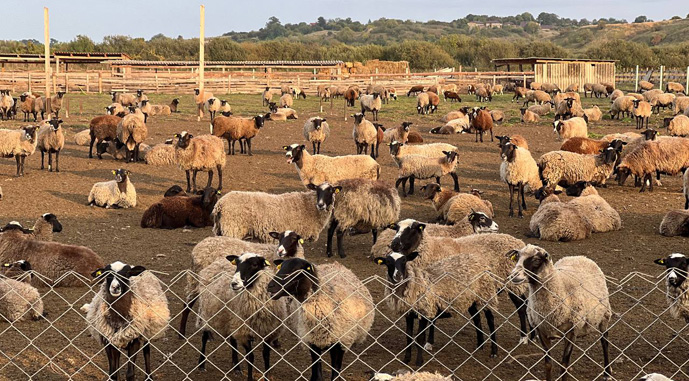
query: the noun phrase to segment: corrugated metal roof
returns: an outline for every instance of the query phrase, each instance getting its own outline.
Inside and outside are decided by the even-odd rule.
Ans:
[[[320,61],[313,60],[315,61],[205,61],[205,65],[228,66],[333,66],[343,64],[343,61],[336,60]],[[110,65],[120,66],[196,66],[200,63],[197,61],[158,61],[136,60],[109,61]]]
[[[129,59],[130,57],[127,53],[111,52],[65,52],[61,51],[59,52],[54,52],[54,55],[61,57],[59,58],[66,57],[76,57],[111,58]]]
[[[506,63],[527,64],[536,63],[544,61],[569,62],[598,62],[613,63],[617,60],[591,59],[569,58],[560,58],[538,57],[529,57],[527,58],[509,58],[493,59],[492,62],[496,64],[508,64]]]

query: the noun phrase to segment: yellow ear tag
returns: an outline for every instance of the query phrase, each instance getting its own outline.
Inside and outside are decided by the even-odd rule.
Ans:
[[[305,240],[304,242],[304,239],[300,238],[298,242],[301,244],[304,244]]]
[[[660,259],[658,262],[659,264],[664,265],[665,263],[664,264],[664,259]]]
[[[231,264],[236,266],[236,260],[232,260],[231,263]]]
[[[101,271],[97,271],[96,274],[98,276],[99,276],[103,273]]]
[[[379,259],[378,258],[377,262],[380,266],[381,265],[383,264],[383,260]]]
[[[288,146],[283,146],[283,148],[282,146],[283,150],[287,150],[288,148]]]
[[[117,173],[116,172],[115,170],[112,170],[112,173],[113,175]]]
[[[283,264],[278,264],[280,265],[276,265],[278,266],[276,267],[278,271],[281,269],[281,265]]]
[[[10,267],[10,264],[8,263],[3,264],[4,267]]]
[[[339,193],[340,191],[340,189],[336,188],[335,191],[335,193]]]
[[[423,226],[419,226],[419,230],[423,230],[425,228]]]
[[[513,254],[510,258],[512,261],[516,262],[518,258],[517,254]]]
[[[312,270],[311,266],[308,266],[307,269],[307,271],[311,271]]]
[[[265,260],[265,262],[266,266],[270,266],[270,262],[267,260]]]

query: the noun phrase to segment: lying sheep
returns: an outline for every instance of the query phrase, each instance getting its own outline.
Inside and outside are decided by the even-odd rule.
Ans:
[[[554,264],[549,253],[537,246],[529,245],[521,249],[510,251],[508,255],[516,264],[510,276],[512,283],[519,284],[528,283],[529,288],[527,308],[530,323],[537,331],[545,352],[546,380],[552,381],[550,351],[553,340],[561,340],[563,331],[567,333],[562,364],[562,379],[566,379],[570,355],[577,338],[592,334],[600,338],[604,360],[603,365],[605,378],[610,378],[611,370],[608,352],[608,330],[612,315],[605,275],[596,263],[583,256],[564,257]]]
[[[79,132],[74,135],[73,140],[75,144],[81,146],[85,146],[89,144],[90,140],[90,129],[86,129]]]
[[[552,151],[541,156],[537,162],[540,176],[545,186],[554,188],[558,185],[572,185],[579,181],[588,181],[603,187],[613,171],[619,152],[612,147],[608,147],[599,154],[583,155],[571,152],[563,151]]]
[[[164,143],[158,144],[154,146],[146,153],[145,158],[146,163],[150,165],[159,166],[173,165],[176,164],[175,144],[171,141],[170,143]]]
[[[299,176],[305,186],[312,185],[321,184],[325,182],[334,183],[345,179],[360,178],[374,180],[378,180],[380,173],[380,166],[373,158],[363,155],[353,155],[330,157],[323,155],[313,155],[309,154],[304,145],[294,144],[282,147],[286,151],[287,163],[295,165]]]
[[[251,146],[251,141],[259,132],[259,130],[265,125],[266,116],[262,115],[258,115],[252,118],[229,117],[219,116],[211,121],[211,135],[221,138],[225,138],[228,142],[228,154],[235,155],[235,142],[240,141],[240,154],[246,153],[252,157]],[[221,141],[222,150],[224,153],[224,146]],[[243,140],[246,145],[246,152],[245,152]]]
[[[144,228],[171,229],[181,228],[190,226],[199,228],[213,225],[213,221],[211,218],[212,211],[218,199],[219,192],[213,188],[209,187],[204,190],[202,195],[190,196],[165,197],[158,202],[152,205],[146,210],[142,216],[140,226]]]
[[[0,277],[0,300],[3,300],[0,304],[0,319],[13,323],[24,320],[38,320],[43,317],[44,307],[40,294],[36,288],[27,283],[13,279],[4,277]]]
[[[150,341],[161,338],[167,328],[170,316],[167,298],[159,280],[142,266],[131,266],[118,261],[96,270],[92,275],[96,280],[103,283],[88,306],[86,318],[91,336],[106,347],[106,354],[110,365],[109,374],[111,378],[116,380],[119,369],[119,352],[126,350],[129,358],[127,369],[128,377],[134,378],[135,355],[141,347],[145,361],[145,370],[146,378],[150,378],[151,373],[150,354]],[[126,324],[122,324],[122,320],[113,316],[126,317]]]
[[[53,233],[58,233],[62,231],[62,225],[56,216],[51,213],[46,213],[38,218],[31,229],[25,229],[21,224],[16,221],[11,221],[3,227],[0,227],[0,231],[7,236],[12,234],[17,237],[22,238],[33,239],[45,242],[49,242],[53,241]]]
[[[659,229],[661,235],[666,236],[678,236],[689,237],[689,210],[685,209],[683,210],[679,209],[677,210],[671,210],[664,216]]]
[[[275,103],[271,102],[270,107],[271,112],[265,115],[265,120],[280,121],[285,121],[289,119],[298,119],[298,115],[296,110],[286,107],[282,108],[278,108]]]
[[[203,171],[208,172],[208,182],[205,188],[212,187],[213,171],[217,169],[218,175],[218,191],[222,190],[223,183],[222,178],[222,170],[225,166],[226,160],[224,148],[222,140],[212,135],[203,135],[196,137],[184,131],[174,136],[179,140],[175,146],[175,160],[179,167],[186,172],[187,186],[186,192],[195,193],[197,188],[196,183],[196,175],[198,171]],[[193,176],[190,180],[190,171],[194,172]]]
[[[313,117],[308,119],[304,125],[303,132],[305,140],[311,142],[313,146],[313,152],[316,154],[320,154],[321,143],[325,141],[329,137],[330,133],[330,129],[328,124],[325,118],[317,117]]]
[[[567,151],[582,154],[596,154],[606,149],[611,146],[618,150],[621,150],[622,146],[628,144],[624,141],[616,139],[610,141],[601,139],[602,140],[596,140],[583,137],[573,137],[564,141],[560,148],[561,151]]]
[[[538,167],[529,150],[508,142],[502,147],[501,154],[502,161],[500,167],[500,178],[508,185],[510,196],[510,209],[509,216],[513,218],[513,201],[514,193],[517,192],[518,217],[523,217],[522,209],[526,210],[526,204],[524,194],[524,190],[527,186],[534,191],[540,188],[542,184],[539,174]],[[519,200],[521,196],[521,204]]]
[[[657,172],[662,172],[671,175],[675,175],[689,167],[689,140],[681,138],[669,138],[645,142],[629,153],[621,160],[617,170],[620,176],[618,182],[620,186],[624,184],[629,175],[633,175],[641,179],[642,183],[640,192],[644,192],[648,183],[651,192],[655,183],[652,180],[652,175]]]
[[[49,157],[48,164],[49,173],[53,171],[52,160],[52,154],[55,153],[55,171],[60,173],[59,164],[59,156],[61,151],[64,147],[64,133],[61,125],[64,121],[61,119],[53,119],[48,121],[44,121],[41,125],[37,135],[37,147],[41,153],[41,170],[44,170],[44,155],[47,151]]]
[[[407,143],[408,137],[410,130],[410,126],[414,123],[405,121],[398,126],[393,128],[384,129],[384,133],[383,142],[386,143],[390,143],[396,141],[403,143]]]
[[[540,116],[537,114],[525,108],[521,108],[520,110],[521,114],[521,122],[524,123],[538,123],[540,120]]]
[[[654,88],[654,84],[648,81],[642,80],[640,81],[639,82],[639,87],[642,92],[648,91],[653,89]]]
[[[163,115],[171,115],[172,111],[169,105],[151,105],[150,108],[150,116]]]
[[[468,115],[461,116],[463,117],[450,120],[443,126],[434,128],[432,128],[429,132],[433,134],[450,134],[461,133],[464,131],[471,129],[470,119]]]
[[[35,152],[37,144],[37,138],[38,126],[27,126],[16,130],[0,129],[0,157],[14,157],[16,160],[16,177],[24,176],[25,172],[25,163],[26,157],[31,155]]]
[[[406,187],[406,183],[409,179],[410,189],[409,194],[414,194],[414,185],[415,179],[426,179],[435,178],[436,182],[440,185],[440,178],[448,173],[453,178],[455,191],[459,192],[459,184],[458,177],[456,173],[458,157],[457,151],[443,151],[443,157],[438,158],[419,155],[408,155],[401,157],[399,164],[399,173],[395,185],[396,189],[401,183],[403,196],[407,196]]]
[[[290,296],[300,303],[296,312],[297,334],[301,341],[308,345],[314,355],[312,359],[311,380],[321,380],[322,370],[319,355],[329,348],[332,361],[332,380],[337,379],[341,371],[344,354],[352,345],[363,342],[367,337],[374,321],[374,304],[369,291],[352,271],[338,263],[316,265],[299,258],[294,258],[283,261],[275,261],[278,271],[268,286],[268,291],[273,295],[273,299]]]
[[[558,134],[558,138],[561,140],[565,140],[574,137],[588,137],[587,124],[587,118],[575,117],[565,121],[557,120],[553,123],[553,132]]]
[[[689,136],[689,116],[681,115],[677,115],[671,119],[667,125],[667,130],[669,135],[674,136],[678,136],[685,137]]]
[[[90,137],[89,158],[93,158],[93,147],[96,142],[102,142],[116,139],[118,135],[117,130],[122,118],[114,115],[106,115],[104,116],[99,116],[92,119],[89,126]]]
[[[131,173],[124,169],[112,170],[113,175],[115,176],[115,180],[104,182],[100,182],[93,185],[88,197],[88,205],[108,208],[127,208],[136,207],[137,201],[136,191],[129,177]]]
[[[425,198],[431,200],[434,208],[438,213],[437,221],[450,225],[458,223],[466,218],[466,216],[474,212],[485,214],[489,217],[493,217],[494,213],[492,203],[487,200],[483,200],[481,197],[482,192],[473,188],[470,193],[461,193],[445,189],[436,183],[430,183],[420,188],[420,190]]]
[[[672,110],[673,108],[674,115],[682,114],[686,113],[687,110],[689,110],[689,96],[679,96],[681,97],[676,97],[674,101],[673,100]]]
[[[553,102],[546,102],[546,103],[529,106],[527,110],[539,116],[544,116],[550,113],[553,106]]]
[[[567,202],[581,213],[584,218],[590,225],[593,233],[600,233],[620,230],[622,226],[621,218],[618,212],[607,203],[597,192],[590,182],[581,181],[566,189],[566,194],[575,198]]]

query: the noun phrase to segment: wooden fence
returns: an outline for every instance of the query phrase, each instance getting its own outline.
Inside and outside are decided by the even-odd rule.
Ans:
[[[645,80],[652,82],[657,88],[662,82],[663,86],[668,82],[677,82],[686,86],[689,84],[688,79],[689,67],[680,69],[676,68],[663,68],[661,73],[661,67],[656,67],[654,68],[638,68],[638,81]],[[637,81],[637,69],[623,69],[617,71],[616,78],[616,83],[626,85],[626,87],[634,88]]]

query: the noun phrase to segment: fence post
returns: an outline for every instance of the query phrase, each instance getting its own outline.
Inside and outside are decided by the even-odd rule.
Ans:
[[[689,65],[687,68],[686,85],[685,90],[685,94],[689,94]]]
[[[636,65],[635,84],[635,92],[638,92],[639,80],[639,65]]]
[[[346,123],[347,119],[347,100],[345,99],[343,104],[344,106],[344,120]]]
[[[68,93],[69,93],[69,74],[67,73],[65,73],[65,92]]]
[[[230,94],[231,94],[231,74],[228,74],[227,85],[228,83],[227,88],[227,93]]]
[[[54,73],[53,73],[49,76],[52,77],[53,94],[57,92],[57,75]],[[46,76],[46,81],[48,81],[48,76]]]
[[[90,91],[90,78],[88,72],[86,75],[86,93],[88,94]]]
[[[493,85],[492,85],[493,87],[496,86],[496,75],[493,75]]]
[[[159,93],[159,82],[158,75],[156,72],[155,77],[155,81],[156,93]]]
[[[32,85],[31,83],[32,79],[31,72],[28,72],[28,92],[31,92],[32,90]]]
[[[663,86],[663,82],[664,66],[661,65],[660,68],[659,83],[659,87],[662,91]]]
[[[102,94],[103,90],[102,83],[102,71],[99,71],[98,74],[98,90],[99,94]]]

